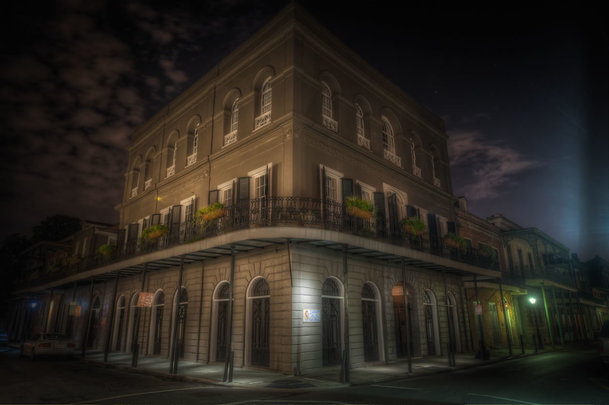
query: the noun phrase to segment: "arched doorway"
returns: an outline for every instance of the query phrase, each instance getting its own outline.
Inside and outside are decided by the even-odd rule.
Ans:
[[[228,353],[227,340],[228,342],[228,324],[229,318],[230,284],[227,282],[222,282],[216,289],[213,300],[214,308],[213,316],[215,317],[215,322],[212,323],[212,352],[213,356],[212,361],[224,361]]]
[[[130,301],[129,312],[128,317],[127,328],[127,332],[126,351],[133,351],[133,337],[135,333],[135,326],[136,328],[135,320],[139,317],[140,309],[137,304],[139,297],[139,293],[134,293]]]
[[[379,360],[379,345],[380,337],[378,321],[379,299],[373,286],[369,283],[365,283],[362,288],[362,323],[364,350],[364,361],[375,361]]]
[[[448,313],[449,327],[453,326],[452,327],[452,337],[453,351],[460,352],[462,351],[461,346],[460,331],[458,317],[458,308],[456,302],[457,302],[453,293],[449,291],[447,297]]]
[[[341,289],[337,281],[332,278],[327,278],[322,287],[322,366],[339,365],[341,360],[341,325],[342,321],[341,312],[341,302],[342,296]]]
[[[161,353],[162,337],[163,311],[164,313],[164,293],[162,290],[158,290],[155,294],[153,298],[152,308],[151,315],[151,324],[150,322],[152,341],[152,354],[157,355]]]
[[[177,293],[174,299],[174,308],[177,303],[177,347],[177,354],[179,358],[184,358],[185,349],[186,321],[188,302],[188,296],[187,291],[185,287],[181,287],[179,297],[178,297]],[[172,333],[173,336],[173,330]]]
[[[114,322],[115,328],[114,327],[115,332],[114,341],[114,347],[116,351],[121,351],[121,345],[123,337],[123,330],[125,314],[125,306],[126,300],[124,296],[121,296],[118,300],[116,310]]]
[[[406,357],[408,354],[408,348],[410,348],[410,355],[415,355],[414,349],[415,346],[413,337],[415,334],[413,330],[413,304],[414,296],[411,287],[407,286],[406,296],[408,305],[408,313],[406,313],[403,285],[404,283],[400,282],[394,285],[392,289],[392,299],[394,318],[394,324],[396,343],[396,352],[398,357]]]
[[[250,326],[250,364],[265,367],[269,367],[270,363],[270,343],[269,339],[270,333],[270,289],[268,284],[264,278],[256,278],[253,282],[249,290],[248,297],[248,303],[250,307],[250,317],[251,321]]]
[[[100,313],[100,308],[101,306],[99,297],[95,297],[92,304],[90,317],[89,328],[87,343],[87,347],[92,347],[97,337],[97,332],[99,327]]]
[[[423,296],[424,312],[425,326],[427,350],[427,355],[434,355],[439,354],[439,337],[437,329],[437,304],[435,296],[431,290],[425,290]]]

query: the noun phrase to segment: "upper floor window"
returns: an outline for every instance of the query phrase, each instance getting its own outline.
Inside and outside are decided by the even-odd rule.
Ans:
[[[218,201],[222,203],[226,207],[231,206],[233,202],[233,198],[234,180],[229,181],[222,184],[218,185],[217,190],[218,188]]]
[[[197,122],[192,133],[191,137],[188,138],[189,143],[189,147],[187,159],[187,167],[197,162],[198,143],[199,139],[199,123]],[[175,155],[174,160],[175,162]]]
[[[138,191],[139,175],[140,174],[138,169],[134,169],[133,171],[132,178],[132,182],[131,197],[135,197],[136,196]]]
[[[343,178],[343,174],[337,171],[327,167],[321,166],[320,168],[322,172],[323,186],[323,197],[326,201],[330,201],[339,202],[342,200],[341,179]]]
[[[239,118],[238,98],[234,100],[231,108],[230,123],[230,128],[229,132],[225,135],[224,140],[224,147],[237,141],[238,122]]]
[[[421,177],[421,170],[417,165],[416,156],[416,152],[415,147],[416,149],[415,141],[412,137],[410,140],[410,147],[412,164],[412,168],[413,174],[419,177]]]
[[[333,119],[332,91],[327,83],[322,81],[322,122],[325,127],[335,132],[338,130],[338,125],[337,121]]]
[[[256,129],[270,123],[271,118],[272,104],[272,97],[271,76],[265,80],[262,86],[261,90],[260,99],[260,114],[255,120],[255,129]]]
[[[145,161],[144,172],[145,184],[144,188],[145,190],[151,186],[152,182],[152,170],[151,166],[152,164],[149,158]]]
[[[260,198],[267,197],[269,192],[269,171],[273,164],[270,163],[267,165],[259,168],[248,173],[251,180],[252,194],[253,198]]]
[[[175,165],[177,153],[177,139],[170,148],[168,152],[167,166],[166,173],[166,177],[169,177],[175,174]]]
[[[382,117],[382,137],[384,152],[384,158],[390,161],[396,165],[401,167],[401,158],[396,155],[395,140],[393,129],[391,125],[388,120],[384,117]]]
[[[366,138],[365,134],[364,121],[364,117],[363,112],[361,108],[358,104],[355,104],[355,122],[356,132],[358,144],[360,146],[367,147],[365,148],[370,149],[370,141]]]

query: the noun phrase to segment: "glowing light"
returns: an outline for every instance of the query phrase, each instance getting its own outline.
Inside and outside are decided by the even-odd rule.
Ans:
[[[536,298],[532,297],[530,297],[529,300],[531,304],[535,304],[536,302]]]

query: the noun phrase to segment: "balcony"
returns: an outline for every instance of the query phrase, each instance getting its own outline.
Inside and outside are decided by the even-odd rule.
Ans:
[[[363,136],[359,135],[358,138],[358,146],[361,146],[367,148],[369,151],[370,149],[370,140],[367,138]]]
[[[174,175],[175,173],[175,164],[167,168],[166,173],[166,177],[170,177]]]
[[[271,111],[269,111],[255,118],[255,123],[254,128],[255,130],[264,126],[270,123],[271,121]]]
[[[195,152],[187,157],[187,166],[190,166],[197,162],[197,153]]]
[[[322,122],[323,126],[330,130],[334,132],[338,132],[338,122],[330,117],[326,116],[327,115],[322,115]]]
[[[224,147],[229,145],[237,141],[237,131],[235,130],[236,131],[232,131],[224,136]]]
[[[399,167],[401,167],[401,158],[394,153],[389,150],[385,149],[384,152],[384,158]]]
[[[296,197],[267,197],[227,207],[222,216],[203,223],[196,223],[191,221],[170,225],[167,235],[150,242],[143,242],[139,236],[126,240],[123,247],[114,251],[111,257],[105,258],[98,254],[84,258],[77,263],[71,263],[51,274],[46,274],[31,285],[75,276],[75,274],[100,267],[111,265],[146,254],[150,254],[168,249],[168,255],[173,247],[187,248],[199,241],[210,240],[218,236],[228,236],[234,232],[257,229],[266,233],[273,240],[285,238],[282,226],[288,232],[294,232],[304,228],[309,238],[320,246],[344,246],[338,240],[349,235],[364,238],[369,241],[358,239],[357,244],[352,244],[352,251],[359,251],[365,257],[389,260],[399,260],[399,256],[363,246],[378,246],[379,242],[388,244],[384,250],[389,251],[393,249],[390,245],[409,249],[406,258],[413,263],[422,263],[428,268],[445,266],[461,268],[453,262],[463,263],[495,271],[498,267],[497,262],[475,249],[464,251],[444,246],[441,238],[431,240],[428,236],[413,236],[405,234],[397,222],[391,227],[384,218],[363,219],[348,215],[343,204],[316,199]],[[323,235],[329,231],[333,236],[326,240],[318,240],[311,235],[318,234]],[[254,243],[262,243],[261,239]]]

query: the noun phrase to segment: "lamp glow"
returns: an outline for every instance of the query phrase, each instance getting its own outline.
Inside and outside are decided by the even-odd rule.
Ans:
[[[530,298],[529,299],[529,300],[531,304],[535,304],[536,302],[536,298],[532,297]]]

